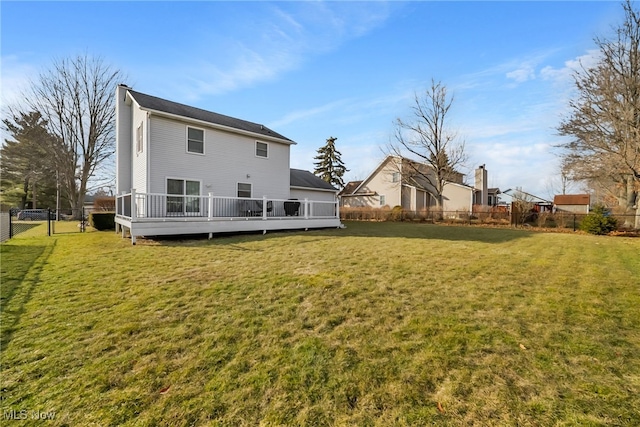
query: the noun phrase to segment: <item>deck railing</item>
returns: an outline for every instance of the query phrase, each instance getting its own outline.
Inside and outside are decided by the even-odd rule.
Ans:
[[[203,219],[222,218],[270,219],[275,218],[298,217],[307,219],[312,218],[339,218],[339,207],[337,201],[323,201],[288,199],[221,197],[223,196],[179,195],[152,193],[140,193],[133,191],[116,196],[116,216],[133,221],[140,219],[181,218]]]

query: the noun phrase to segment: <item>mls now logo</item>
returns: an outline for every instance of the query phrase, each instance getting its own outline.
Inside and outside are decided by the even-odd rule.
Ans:
[[[3,412],[3,419],[8,420],[26,420],[28,417],[28,411],[23,409],[18,411],[13,409],[6,411]]]

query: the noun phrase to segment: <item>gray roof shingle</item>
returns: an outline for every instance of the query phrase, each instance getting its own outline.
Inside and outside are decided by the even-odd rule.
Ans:
[[[310,172],[305,170],[295,169],[290,169],[290,185],[293,187],[301,187],[319,189],[337,191],[333,186]]]
[[[156,97],[138,92],[129,89],[128,91],[135,101],[143,108],[194,119],[210,123],[240,130],[283,140],[293,144],[295,142],[263,125],[220,114]]]

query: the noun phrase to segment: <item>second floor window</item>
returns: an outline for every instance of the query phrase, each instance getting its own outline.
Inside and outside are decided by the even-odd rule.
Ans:
[[[268,144],[266,143],[256,141],[256,156],[259,157],[268,158]]]
[[[195,128],[187,127],[187,150],[189,153],[204,154],[204,130]]]

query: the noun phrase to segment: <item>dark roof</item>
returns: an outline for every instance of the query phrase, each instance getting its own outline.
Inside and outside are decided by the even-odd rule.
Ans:
[[[554,195],[554,204],[559,205],[590,205],[590,194],[575,194],[573,195]]]
[[[345,186],[340,193],[340,195],[348,195],[352,194],[363,181],[349,181]]]
[[[153,96],[134,91],[129,88],[128,92],[142,108],[158,111],[202,121],[214,124],[241,130],[284,140],[293,143],[293,141],[275,132],[263,125],[231,117],[201,109],[170,101]]]
[[[295,187],[301,187],[326,190],[337,191],[333,186],[310,172],[305,170],[295,169],[290,169],[290,186]]]

